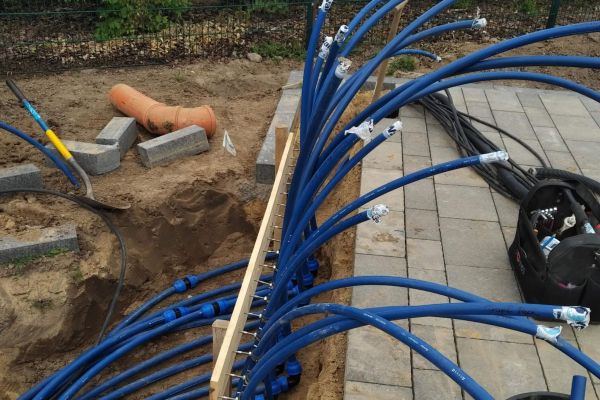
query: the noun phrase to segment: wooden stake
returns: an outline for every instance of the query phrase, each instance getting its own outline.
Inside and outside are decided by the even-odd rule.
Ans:
[[[229,325],[229,321],[217,319],[213,322],[212,327],[212,334],[213,338],[212,345],[212,349],[213,359],[212,364],[214,370],[217,360],[217,356],[219,353],[223,343],[226,331]],[[228,394],[231,393],[231,378],[226,378],[224,390],[226,395],[230,395]]]
[[[408,0],[406,0],[401,3],[395,7],[394,12],[393,19],[388,33],[387,42],[388,43],[396,36],[403,11],[404,7],[408,4]],[[384,80],[386,75],[388,64],[388,59],[385,59],[380,65],[377,74],[377,79],[376,84],[373,95],[372,102],[376,101],[381,95],[383,87]]]

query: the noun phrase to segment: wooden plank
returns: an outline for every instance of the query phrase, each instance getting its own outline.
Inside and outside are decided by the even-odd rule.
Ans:
[[[388,35],[386,43],[389,43],[397,34],[400,21],[404,8],[407,4],[409,0],[406,0],[401,3],[395,7],[394,12],[393,18]],[[389,59],[386,58],[380,65],[377,74],[377,79],[375,87],[373,94],[372,102],[376,101],[381,95],[386,74],[388,65]]]
[[[229,322],[228,320],[222,320],[218,319],[213,322],[212,327],[212,349],[213,359],[212,364],[214,370],[217,360],[217,356],[219,353],[222,346],[227,328],[228,328]],[[231,393],[231,380],[227,378],[224,389],[225,393]]]
[[[230,395],[226,391],[226,386],[230,378],[231,369],[235,359],[235,352],[239,346],[241,335],[247,320],[247,313],[251,310],[252,296],[255,292],[257,287],[257,281],[263,271],[263,266],[273,231],[273,224],[285,191],[291,169],[293,149],[296,143],[296,134],[294,130],[288,137],[282,157],[283,162],[278,170],[269,200],[258,234],[241,287],[220,351],[211,376],[209,396],[211,400],[219,400],[224,396]]]

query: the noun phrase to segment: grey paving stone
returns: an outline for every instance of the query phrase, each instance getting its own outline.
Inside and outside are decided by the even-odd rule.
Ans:
[[[122,159],[136,139],[138,134],[138,130],[135,118],[123,117],[113,117],[110,122],[106,125],[96,138],[96,143],[106,145],[115,145],[119,148],[120,156]]]
[[[521,298],[513,272],[507,268],[498,269],[494,268],[483,268],[452,265],[446,265],[448,284],[453,287],[464,290],[497,302],[521,302]]]
[[[348,348],[346,362],[346,380],[388,385],[411,386],[411,375],[410,352],[409,348],[394,338],[381,331],[369,326],[351,330],[348,334]]]
[[[514,240],[516,232],[516,227],[512,227],[502,226],[502,231],[506,245],[507,249],[508,249]]]
[[[138,144],[137,148],[143,164],[147,167],[151,168],[159,165],[163,165],[178,159],[197,154],[209,150],[209,145],[205,130],[193,124],[192,126],[175,131]]]
[[[428,135],[430,146],[434,147],[456,147],[455,143],[441,125],[436,123],[437,124],[428,123],[427,125]]]
[[[418,324],[418,319],[415,319],[411,325],[411,333],[412,333],[422,339],[449,359],[455,363],[457,362],[455,342],[453,330],[445,327],[432,326],[422,325]],[[433,364],[413,350],[413,369],[438,370]]]
[[[478,187],[447,185],[442,185],[436,184],[435,187],[439,213],[439,217],[459,218],[463,219],[493,221],[498,221],[498,218],[489,188]]]
[[[462,400],[462,397],[460,387],[446,375],[440,371],[428,370],[421,370],[417,369],[413,371],[414,378],[414,391],[415,399],[430,400],[440,399],[449,400]]]
[[[79,246],[77,237],[76,226],[71,224],[35,230],[30,229],[25,235],[15,236],[4,236],[0,237],[0,263],[4,263],[20,259],[32,257],[42,256],[53,250],[79,251]]]
[[[345,387],[344,400],[370,400],[375,398],[381,400],[413,400],[412,388],[390,385],[385,385],[362,382],[350,381],[345,381]]]
[[[408,155],[412,155],[428,157],[430,156],[428,138],[426,132],[408,132],[402,131],[402,142],[404,154]]]
[[[356,244],[356,253],[388,256],[405,257],[405,242],[404,219],[404,213],[393,211],[386,215],[379,224],[369,221],[360,224],[357,229]]]
[[[527,115],[523,112],[496,111],[495,109],[494,116],[498,127],[499,127],[514,135],[520,139],[536,139],[535,134]]]
[[[410,184],[404,187],[405,201],[405,206],[409,208],[427,210],[437,210],[436,197],[435,198],[434,184],[432,179],[425,179]]]
[[[526,92],[519,92],[518,91],[517,96],[521,103],[523,107],[527,107],[544,108],[544,106],[539,96],[540,95],[536,93]]]
[[[567,147],[559,133],[557,129],[553,128],[543,127],[533,127],[534,130],[543,149],[551,151],[561,151],[566,152],[568,151]]]
[[[468,373],[496,399],[505,399],[518,394],[536,391],[547,391],[546,385],[537,354],[534,346],[529,344],[521,344],[457,338],[459,358],[461,367]],[[467,394],[465,398],[472,399]]]
[[[580,348],[586,355],[590,357],[596,361],[600,360],[600,325],[592,325],[587,328],[583,330],[575,332]],[[600,383],[600,379],[594,376],[592,376],[594,383]]]
[[[579,166],[582,170],[589,169],[598,169],[598,154],[600,154],[600,143],[594,142],[567,140],[567,145]]]
[[[505,148],[509,155],[509,157],[522,166],[524,165],[535,166],[542,166],[542,163],[528,150],[516,141],[510,138],[504,138]],[[521,139],[528,145],[541,156],[543,160],[547,163],[548,161],[543,149],[537,139],[530,140],[528,139]]]
[[[281,96],[276,109],[275,114],[294,114],[298,108],[300,101],[300,93],[289,91],[285,90],[287,91],[283,91],[282,96]]]
[[[62,140],[63,143],[71,153],[74,158],[87,173],[91,175],[100,175],[114,170],[120,166],[120,152],[116,146],[112,146],[66,140]],[[45,146],[60,158],[60,156],[51,143]]]
[[[581,102],[583,103],[585,107],[590,113],[595,112],[600,112],[600,103],[587,97],[580,97]]]
[[[479,88],[469,87],[464,87],[462,88],[464,97],[467,104],[467,106],[469,102],[482,102],[487,103],[487,98],[483,89]]]
[[[547,127],[554,127],[554,123],[552,119],[545,109],[543,108],[528,107],[524,107],[525,112],[532,126]]]
[[[43,188],[42,178],[40,169],[32,164],[23,164],[15,166],[0,169],[0,190],[8,190],[18,188],[30,188],[39,189]]]
[[[552,116],[589,116],[588,111],[578,97],[569,95],[562,92],[549,94],[549,93],[540,94],[541,99],[547,110]]]
[[[549,160],[552,167],[555,168],[566,170],[576,173],[580,173],[579,168],[576,162],[571,154],[567,152],[560,152],[546,151],[546,154]]]
[[[426,125],[424,117],[402,117],[401,120],[403,125],[402,130],[404,132],[426,133]]]
[[[404,119],[404,118],[408,117],[425,118],[424,109],[421,105],[410,104],[406,106],[405,106],[400,109],[400,117]]]
[[[575,116],[563,115],[561,116],[552,114],[552,117],[558,130],[565,141],[566,140],[579,140],[600,142],[600,129],[595,121],[589,116]]]
[[[441,242],[439,241],[415,239],[408,238],[406,242],[408,264],[410,268],[444,270],[445,268]]]
[[[471,168],[462,168],[460,169],[439,174],[434,177],[435,183],[443,184],[488,187],[487,183]],[[432,164],[436,164],[460,158],[458,152],[455,148],[439,147],[431,147]]]
[[[440,218],[440,221],[445,261],[447,265],[463,265],[479,267],[509,268],[509,263],[500,228],[499,223],[495,222],[466,220],[447,218]]]
[[[582,174],[586,176],[590,177],[596,180],[600,181],[600,169],[582,169]]]
[[[516,95],[516,93],[494,89],[486,89],[485,91],[488,102],[493,111],[523,112],[523,110],[520,102]]]
[[[466,105],[467,105],[468,113],[471,115],[487,121],[493,122],[493,117],[491,109],[487,102],[479,102],[471,101],[467,100]]]
[[[599,126],[600,124],[600,112],[593,112],[591,113],[592,117]]]
[[[402,144],[400,143],[385,141],[378,146],[362,160],[363,167],[370,168],[389,169],[402,170]]]
[[[425,111],[425,115],[426,123],[429,124],[439,124],[439,122],[435,116],[428,111]]]
[[[366,167],[362,169],[360,194],[365,194],[385,184],[403,176],[402,170],[375,169]],[[366,204],[364,207],[371,207],[376,204],[386,204],[390,210],[399,211],[404,211],[404,197],[403,188],[398,188]]]
[[[572,375],[581,375],[588,378],[588,383],[586,386],[586,400],[598,400],[593,388],[591,377],[585,369],[558,350],[549,344],[542,340],[536,340],[538,352],[550,391],[568,394],[571,389]],[[576,343],[571,343],[576,346]]]
[[[408,155],[404,155],[404,173],[409,174],[418,170],[431,166],[431,161],[429,157]],[[411,185],[407,185],[407,187]]]
[[[439,304],[449,302],[449,298],[432,293],[409,288],[409,305],[416,305]],[[410,278],[423,280],[443,285],[447,285],[445,271],[418,269],[420,268],[408,268],[408,275]],[[452,329],[452,319],[435,317],[423,317],[419,318],[411,319],[411,325],[416,323],[422,325],[444,327],[448,329]]]
[[[406,234],[408,238],[431,240],[440,240],[440,236],[437,212],[428,210],[410,209],[406,208]]]
[[[496,192],[493,192],[492,195],[501,226],[504,227],[517,227],[518,214],[519,208],[517,203],[510,199]]]
[[[385,286],[357,286],[352,289],[352,306],[361,308],[385,306],[390,305],[408,305],[408,290],[404,288]],[[379,256],[360,254],[356,254],[354,276],[378,275],[385,276],[407,277],[407,273],[406,260],[402,258]]]

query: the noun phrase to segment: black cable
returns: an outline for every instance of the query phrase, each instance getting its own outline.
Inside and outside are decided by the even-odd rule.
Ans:
[[[56,191],[45,189],[18,188],[0,191],[0,196],[5,195],[25,193],[33,193],[50,195],[60,197],[76,204],[100,217],[109,229],[116,237],[120,248],[120,272],[117,287],[114,293],[104,321],[99,334],[96,344],[101,341],[115,311],[118,299],[124,285],[127,262],[127,250],[125,241],[121,233],[118,229],[103,212],[92,207],[77,197]]]

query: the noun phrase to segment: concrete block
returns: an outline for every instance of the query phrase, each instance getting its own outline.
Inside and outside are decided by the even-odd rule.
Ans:
[[[461,390],[459,386],[445,374],[440,371],[415,369],[413,372],[414,390],[415,399],[431,400],[435,399],[454,400],[462,400]]]
[[[517,225],[517,223],[519,208],[518,204],[502,195],[496,192],[493,192],[492,195],[500,223],[501,227],[510,227],[515,228]]]
[[[386,385],[363,382],[346,380],[345,384],[344,395],[344,400],[369,400],[373,399],[384,400],[413,400],[412,388],[390,385]]]
[[[438,295],[430,292],[421,291],[413,289],[409,289],[409,301],[410,305],[422,305],[447,303],[450,301],[447,297]],[[435,270],[428,270],[416,268],[408,268],[408,272],[409,278],[424,280],[443,285],[447,285],[445,271]],[[452,329],[452,322],[449,318],[426,317],[421,318],[416,318],[411,320],[411,325],[414,324],[443,327],[448,329]]]
[[[404,187],[405,199],[405,204],[407,208],[427,210],[437,210],[436,198],[435,197],[434,184],[432,179],[424,179],[412,183]]]
[[[553,128],[554,124],[550,116],[545,109],[541,108],[533,107],[529,107],[525,106],[524,109],[527,116],[532,126],[544,127],[548,127]]]
[[[505,137],[504,140],[506,150],[512,160],[523,166],[525,165],[530,166],[541,166],[541,162],[535,156],[513,139]],[[538,140],[536,139],[522,139],[525,143],[535,150],[547,164],[549,162]]]
[[[377,77],[375,76],[370,76],[365,82],[362,87],[361,90],[369,91],[370,90],[374,90],[377,81]],[[396,87],[396,82],[389,77],[385,77],[384,80],[383,85],[383,89],[384,91],[388,90],[392,90]]]
[[[440,233],[439,229],[438,216],[436,211],[413,209],[406,209],[406,233],[408,238],[431,240],[440,240]]]
[[[404,154],[409,155],[426,157],[430,156],[428,137],[426,131],[418,132],[409,132],[402,130],[402,143],[404,150]]]
[[[497,111],[523,112],[521,104],[517,97],[516,93],[512,92],[494,89],[493,90],[487,89],[489,90],[485,90],[486,96],[492,110]]]
[[[584,170],[588,169],[591,170],[598,169],[598,154],[600,154],[600,142],[592,142],[571,140],[567,140],[567,145],[581,169]]]
[[[133,144],[137,137],[138,131],[136,122],[134,118],[124,117],[114,117],[105,127],[96,138],[96,143],[106,145],[116,145],[120,152],[120,157],[123,158],[126,153]]]
[[[487,102],[481,102],[471,101],[467,100],[466,105],[467,105],[468,113],[473,116],[493,123],[493,117],[491,109]]]
[[[538,93],[530,92],[518,92],[517,96],[523,106],[523,107],[538,108],[545,108],[540,98]]]
[[[427,125],[427,129],[430,147],[452,147],[456,145],[444,128],[440,124],[436,123],[430,123],[428,120]]]
[[[524,112],[498,111],[494,110],[493,113],[497,126],[509,132],[520,139],[536,139],[536,137],[530,122],[527,116]]]
[[[463,87],[462,90],[464,95],[465,101],[467,102],[467,106],[470,102],[476,102],[487,103],[487,99],[484,91],[482,88],[470,87]]]
[[[43,186],[41,172],[34,164],[24,164],[0,169],[0,190],[6,190],[18,188],[42,188]]]
[[[439,351],[450,360],[456,363],[457,359],[453,330],[448,328],[442,327],[421,325],[418,323],[419,319],[413,319],[413,323],[411,325],[411,332],[428,343],[434,348]],[[413,368],[418,369],[437,370],[439,369],[432,364],[413,350]],[[420,399],[429,397],[416,397]],[[460,390],[456,384],[459,394]]]
[[[0,237],[0,263],[4,263],[15,260],[32,257],[41,256],[53,250],[61,249],[71,251],[79,251],[76,229],[75,225],[63,225],[63,226],[47,228],[33,232],[31,231],[19,237],[7,236]]]
[[[563,139],[568,140],[576,140],[600,142],[600,128],[594,119],[588,114],[587,116],[553,115],[554,122]]]
[[[554,116],[579,116],[581,117],[590,116],[586,108],[579,98],[575,96],[566,94],[562,92],[540,94],[540,96],[543,103],[549,113]]]
[[[405,117],[416,118],[425,118],[424,109],[421,105],[410,104],[405,106],[400,109],[400,114],[401,118],[407,118]]]
[[[78,141],[63,140],[63,143],[71,153],[75,159],[88,174],[93,175],[100,175],[114,170],[120,166],[120,153],[117,146],[113,146],[91,143],[78,142]],[[58,153],[50,143],[46,147],[60,157]]]
[[[410,268],[424,269],[445,270],[441,241],[414,239],[408,238],[406,243],[407,247],[407,252],[408,264]]]
[[[406,155],[404,158],[404,173],[409,174],[418,170],[431,166],[431,162],[429,157]],[[405,189],[411,186],[412,184],[405,186]],[[426,179],[431,179],[430,177]]]
[[[396,257],[405,257],[405,250],[404,213],[395,211],[390,211],[388,215],[382,218],[379,224],[370,221],[360,224],[357,229],[356,240],[356,253],[378,255]]]
[[[155,166],[165,164],[180,158],[198,154],[209,149],[209,145],[204,128],[193,125],[174,132],[160,136],[145,142],[138,144],[137,148],[143,164],[147,167],[151,168]]]
[[[359,193],[365,194],[391,181],[399,178],[403,176],[402,170],[375,169],[363,167],[362,171],[361,182],[361,192]],[[398,188],[365,204],[364,207],[370,207],[382,203],[387,205],[390,210],[397,211],[404,211],[404,197],[403,188]]]
[[[391,142],[385,141],[374,149],[363,159],[362,166],[366,168],[386,169],[397,170],[402,170],[402,144],[397,142]],[[393,136],[399,135],[397,134]]]
[[[550,163],[553,168],[561,169],[576,173],[580,173],[579,168],[576,162],[571,154],[567,152],[559,152],[547,151],[546,154],[549,159]]]
[[[440,217],[444,217],[476,220],[493,221],[497,221],[498,219],[489,188],[446,185],[442,185],[436,184],[435,187],[439,213]]]
[[[568,152],[567,147],[559,133],[557,129],[553,128],[545,127],[538,127],[534,126],[533,128],[538,139],[543,149],[548,151],[559,151]]]

